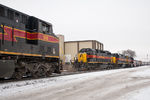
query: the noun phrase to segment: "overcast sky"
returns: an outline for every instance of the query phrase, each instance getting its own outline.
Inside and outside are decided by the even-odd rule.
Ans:
[[[122,50],[126,50],[128,49],[135,50],[137,54],[137,59],[141,59],[146,58],[148,53],[149,59],[150,57],[150,0],[0,0],[0,3],[7,6],[15,9],[30,15],[35,16],[53,24],[53,29],[56,34],[62,34],[65,36],[65,40],[67,41],[80,40],[97,40],[103,43],[104,45],[104,49],[113,52],[119,52]]]

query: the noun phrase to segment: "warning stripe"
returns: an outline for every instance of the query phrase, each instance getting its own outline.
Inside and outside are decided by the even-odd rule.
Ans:
[[[33,54],[25,53],[13,52],[0,51],[0,54],[5,54],[18,55],[31,56],[35,56],[42,57],[42,55],[38,54]],[[45,55],[45,57],[58,58],[59,58],[59,56],[55,56]]]

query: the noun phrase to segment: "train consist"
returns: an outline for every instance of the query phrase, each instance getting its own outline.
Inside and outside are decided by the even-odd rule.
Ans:
[[[132,67],[139,66],[143,63],[139,61],[135,61],[132,57],[125,56],[120,54],[114,53],[115,54],[108,52],[110,51],[105,51],[94,49],[86,48],[84,48],[80,50],[78,56],[75,61],[74,63],[74,67],[79,70],[89,70],[98,68],[101,69],[108,69],[117,68]]]
[[[52,72],[60,73],[59,60],[59,40],[55,35],[52,28],[52,24],[49,23],[35,17],[31,16],[28,15],[2,5],[0,5],[0,78],[5,78],[5,77],[9,78],[11,77],[15,78],[20,79],[24,76],[32,76],[36,77],[49,76]]]
[[[20,12],[0,4],[0,78],[13,78],[20,79],[24,76],[43,77],[49,76],[53,73],[60,73],[61,63],[59,57],[59,40],[53,32],[52,26],[53,25],[49,23],[37,18]],[[80,51],[77,58],[74,63],[74,66],[80,70],[85,69],[85,70],[89,69],[104,68],[109,68],[130,67],[135,66],[134,62],[138,62],[136,64],[137,66],[140,62],[136,61],[131,57],[129,57],[117,54],[113,54],[107,51],[103,51],[95,49],[85,48],[84,48],[80,50]]]

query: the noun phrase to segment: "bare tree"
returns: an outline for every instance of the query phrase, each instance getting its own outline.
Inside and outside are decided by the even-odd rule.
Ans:
[[[133,57],[133,58],[136,57],[136,52],[132,50],[128,49],[129,50],[123,50],[122,53],[123,55]]]

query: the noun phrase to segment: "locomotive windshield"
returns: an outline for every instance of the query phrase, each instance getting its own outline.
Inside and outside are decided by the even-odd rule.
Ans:
[[[84,48],[79,51],[81,53],[92,51],[92,49],[88,48]]]
[[[87,52],[85,53],[89,54],[95,54],[96,52],[96,50],[89,48],[84,48],[79,51],[81,53]]]

